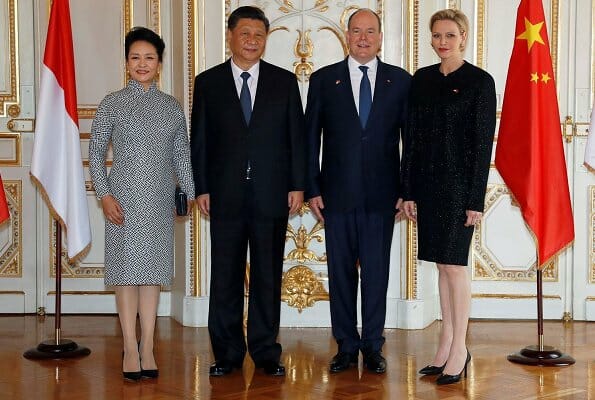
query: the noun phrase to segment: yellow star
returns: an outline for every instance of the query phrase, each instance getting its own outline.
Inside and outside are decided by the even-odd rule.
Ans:
[[[549,75],[549,73],[542,73],[542,79],[541,77],[542,83],[543,81],[546,85],[548,82],[548,81],[552,79]]]
[[[535,82],[533,83],[537,84],[539,80],[539,74],[536,72],[532,73],[531,72],[531,77],[530,82]]]
[[[523,33],[516,37],[516,39],[522,39],[527,40],[528,50],[529,52],[536,41],[541,44],[545,44],[540,34],[540,31],[543,25],[543,21],[536,24],[532,24],[526,17],[525,20],[525,26],[526,30]]]

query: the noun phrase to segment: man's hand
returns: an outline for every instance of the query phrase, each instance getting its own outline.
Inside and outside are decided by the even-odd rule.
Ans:
[[[210,196],[208,193],[200,195],[196,198],[196,202],[199,208],[200,212],[206,216],[209,216],[210,208]]]
[[[311,198],[308,203],[311,210],[319,221],[324,222],[324,218],[322,214],[321,210],[324,209],[324,204],[321,196],[318,196]]]
[[[302,206],[304,198],[304,192],[302,191],[292,191],[288,193],[288,201],[289,215],[294,215],[299,209]]]

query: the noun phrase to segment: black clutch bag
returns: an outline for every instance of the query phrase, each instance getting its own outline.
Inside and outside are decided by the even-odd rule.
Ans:
[[[182,191],[180,187],[176,187],[175,194],[175,198],[176,214],[179,216],[183,216],[187,215],[188,211],[187,206],[187,197],[186,192]]]

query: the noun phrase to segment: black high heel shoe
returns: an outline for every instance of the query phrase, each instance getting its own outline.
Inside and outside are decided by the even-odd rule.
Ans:
[[[445,365],[440,366],[428,365],[423,368],[419,370],[419,373],[425,375],[438,375],[442,373],[446,365],[446,363],[443,364]]]
[[[141,363],[141,367],[140,376],[144,378],[148,378],[153,379],[158,377],[159,375],[159,370],[157,369],[152,369],[146,370],[142,368],[142,359],[139,358],[140,363]],[[138,342],[139,352],[139,356],[140,358],[140,342]]]
[[[142,368],[141,371],[135,371],[129,372],[123,371],[123,375],[124,379],[132,381],[138,381],[141,379],[142,375],[141,376]],[[122,355],[122,359],[124,359],[124,356],[125,354],[123,350]]]
[[[459,382],[461,380],[461,376],[464,372],[465,379],[467,376],[467,370],[468,364],[471,359],[471,355],[467,349],[467,356],[463,369],[459,374],[453,375],[443,374],[443,373],[437,378],[436,383],[439,385],[445,385]]]

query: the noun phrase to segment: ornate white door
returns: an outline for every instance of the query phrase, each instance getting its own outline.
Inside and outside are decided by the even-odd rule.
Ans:
[[[11,219],[0,226],[0,296],[1,312],[19,313],[36,311],[36,285],[37,277],[35,248],[37,244],[36,219],[37,208],[35,190],[29,178],[30,157],[32,150],[32,138],[34,107],[34,71],[32,62],[34,30],[30,23],[33,15],[32,1],[0,0],[0,170],[11,215]]]

